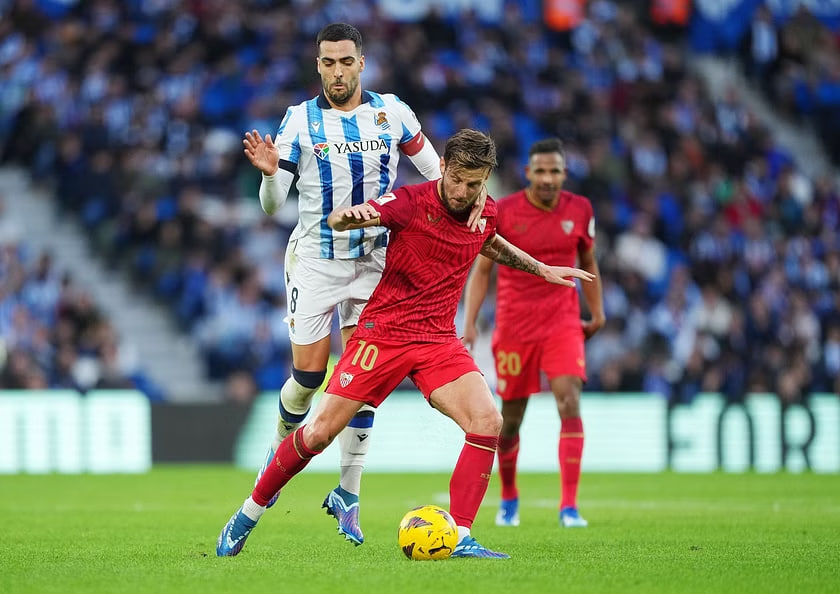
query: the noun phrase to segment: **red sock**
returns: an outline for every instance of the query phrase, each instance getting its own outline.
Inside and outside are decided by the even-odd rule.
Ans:
[[[498,453],[499,473],[502,487],[501,496],[503,500],[510,500],[518,497],[518,490],[516,484],[516,471],[519,449],[519,434],[512,437],[500,437],[498,443]]]
[[[568,507],[576,507],[577,492],[580,476],[580,470],[584,441],[583,425],[580,417],[562,419],[558,450],[562,489],[561,508]]]
[[[265,506],[272,497],[294,476],[304,468],[314,456],[320,453],[307,447],[303,440],[303,433],[304,425],[285,438],[279,446],[272,461],[267,467],[252,493],[251,497],[258,505]]]
[[[465,443],[455,467],[450,482],[450,513],[458,526],[471,527],[487,489],[492,471],[492,467],[498,442],[498,437],[467,433]]]

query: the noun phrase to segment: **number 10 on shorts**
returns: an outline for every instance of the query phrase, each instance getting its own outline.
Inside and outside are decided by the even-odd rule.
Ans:
[[[377,346],[373,344],[369,344],[364,340],[359,340],[359,345],[351,362],[353,366],[358,365],[362,370],[369,371],[374,367],[379,351]]]

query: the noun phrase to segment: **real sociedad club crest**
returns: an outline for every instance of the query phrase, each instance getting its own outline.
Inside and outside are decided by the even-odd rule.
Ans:
[[[383,111],[379,111],[375,116],[375,125],[379,127],[384,130],[390,129],[390,124],[387,119],[387,114]]]
[[[313,151],[318,158],[323,160],[327,158],[330,149],[328,143],[318,143],[313,146]]]

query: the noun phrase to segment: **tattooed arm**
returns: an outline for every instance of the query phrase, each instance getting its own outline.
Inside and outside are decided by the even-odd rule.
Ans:
[[[522,250],[513,245],[499,235],[495,234],[486,240],[480,252],[484,256],[494,261],[499,264],[508,266],[539,276],[543,277],[540,267],[544,265]]]
[[[508,266],[539,276],[552,283],[575,287],[574,281],[563,278],[568,277],[579,278],[586,281],[591,281],[596,276],[586,271],[576,268],[561,266],[549,266],[540,262],[522,250],[514,246],[496,233],[486,240],[480,252],[484,256],[499,264]]]

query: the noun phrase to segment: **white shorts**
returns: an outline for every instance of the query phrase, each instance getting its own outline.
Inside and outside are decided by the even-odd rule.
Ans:
[[[296,241],[291,241],[287,249],[285,258],[287,315],[290,341],[295,344],[305,345],[314,343],[330,334],[334,311],[337,306],[341,328],[356,325],[362,310],[380,279],[384,268],[386,251],[384,247],[376,248],[369,254],[355,259],[323,259],[295,255]]]

